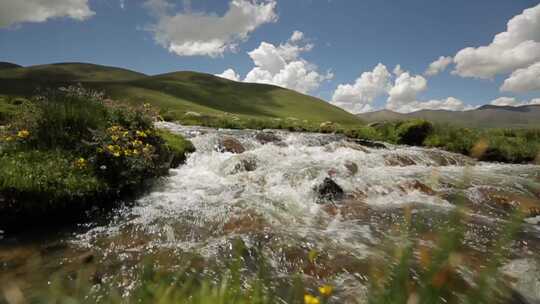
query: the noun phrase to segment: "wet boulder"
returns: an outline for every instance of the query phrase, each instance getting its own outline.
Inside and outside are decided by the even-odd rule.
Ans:
[[[231,175],[237,174],[241,172],[251,172],[257,170],[257,158],[253,155],[239,155],[231,158],[223,163],[222,171],[226,174]]]
[[[317,203],[322,204],[327,202],[331,202],[340,200],[344,198],[344,192],[342,188],[333,180],[327,176],[320,185],[316,186],[314,190],[317,194]]]
[[[352,142],[365,147],[376,149],[387,149],[388,147],[383,143],[375,141],[364,139],[348,138],[347,140],[350,142]]]
[[[223,137],[219,142],[217,147],[218,151],[223,152],[228,152],[238,154],[245,152],[245,149],[243,145],[236,139],[232,137]]]
[[[279,136],[272,132],[268,132],[264,131],[263,132],[259,132],[255,135],[255,139],[260,143],[264,145],[264,144],[273,143],[277,143],[281,142],[281,138]]]
[[[395,154],[390,154],[384,155],[384,159],[386,167],[387,166],[396,166],[403,167],[416,165],[415,161],[411,158],[409,156],[397,154],[398,153],[393,153]]]
[[[358,173],[359,169],[357,164],[351,161],[346,161],[344,165],[344,166],[348,171],[350,174],[351,175],[356,175]]]

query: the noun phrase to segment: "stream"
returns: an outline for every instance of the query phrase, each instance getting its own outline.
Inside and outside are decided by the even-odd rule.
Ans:
[[[510,260],[502,267],[515,289],[531,302],[540,301],[540,166],[483,163],[464,156],[435,149],[388,145],[382,146],[353,141],[336,134],[296,133],[274,130],[264,131],[216,129],[160,122],[161,127],[189,138],[197,148],[185,163],[134,202],[127,203],[95,221],[53,232],[33,231],[18,236],[0,235],[0,286],[16,284],[27,296],[46,288],[56,274],[77,272],[83,266],[94,271],[101,282],[120,275],[123,290],[128,293],[137,283],[137,271],[143,261],[181,272],[188,265],[197,269],[213,265],[219,268],[224,257],[233,255],[233,244],[240,241],[247,250],[258,250],[268,258],[271,271],[284,280],[301,271],[308,280],[338,285],[345,296],[357,299],[365,297],[366,279],[373,256],[382,255],[383,247],[404,222],[423,225],[415,237],[430,245],[433,240],[433,231],[444,224],[451,212],[461,205],[469,216],[465,236],[464,263],[474,265],[490,252],[490,247],[513,208],[521,208],[527,217],[513,243]],[[316,190],[328,177],[344,191],[343,198],[322,203]],[[223,137],[237,139],[246,151],[238,154],[217,150]],[[306,260],[311,251],[320,253],[320,262],[315,270]]]

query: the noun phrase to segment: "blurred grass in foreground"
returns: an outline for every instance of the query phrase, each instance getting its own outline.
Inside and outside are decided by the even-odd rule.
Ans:
[[[140,267],[139,278],[129,289],[116,287],[118,283],[114,277],[96,281],[91,274],[82,270],[77,274],[55,276],[47,291],[32,299],[26,299],[22,291],[15,285],[1,287],[4,302],[0,296],[0,303],[38,303],[191,303],[195,304],[236,303],[301,303],[310,304],[351,302],[376,304],[389,303],[417,304],[426,303],[508,303],[515,294],[498,270],[506,262],[513,239],[521,224],[522,218],[518,213],[507,221],[482,262],[483,267],[472,268],[465,263],[464,249],[467,215],[460,207],[449,214],[446,224],[437,229],[432,246],[426,246],[425,242],[411,237],[415,228],[410,221],[397,229],[401,235],[396,238],[390,236],[381,248],[384,253],[371,258],[383,262],[369,264],[382,266],[370,266],[368,278],[361,283],[366,287],[366,298],[351,298],[351,294],[345,294],[345,286],[333,286],[321,279],[317,280],[298,274],[285,279],[270,271],[270,261],[259,252],[250,256],[251,262],[255,261],[256,269],[249,272],[243,245],[235,244],[233,257],[225,258],[223,270],[218,273],[187,268],[183,271],[171,271],[152,266],[151,260]],[[310,252],[308,259],[312,261],[317,260],[318,252]]]

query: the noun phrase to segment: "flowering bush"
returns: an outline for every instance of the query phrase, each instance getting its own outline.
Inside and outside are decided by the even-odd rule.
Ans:
[[[110,201],[125,193],[131,193],[146,181],[166,174],[171,165],[178,165],[178,158],[183,158],[185,153],[192,150],[191,144],[177,145],[186,141],[176,135],[167,134],[166,138],[162,137],[163,132],[154,128],[157,111],[147,104],[137,107],[104,99],[102,94],[85,90],[77,86],[73,86],[53,91],[46,91],[43,95],[33,98],[27,103],[22,104],[20,109],[7,126],[0,128],[0,157],[4,163],[30,168],[39,166],[36,157],[20,157],[26,153],[44,153],[51,164],[57,163],[62,165],[51,165],[41,172],[39,178],[17,178],[12,174],[0,174],[0,210],[2,206],[2,196],[9,196],[14,204],[31,206],[17,210],[33,210],[32,206],[41,202],[55,202],[57,206],[77,205],[87,199],[67,194],[78,193],[76,189],[55,186],[43,187],[43,185],[58,185],[57,178],[64,175],[78,177],[83,176],[89,180],[96,180],[91,184],[102,185],[95,191],[83,191],[91,199],[101,198]],[[0,228],[6,222],[0,213]],[[76,197],[77,201],[69,202]],[[56,156],[60,159],[52,161]]]

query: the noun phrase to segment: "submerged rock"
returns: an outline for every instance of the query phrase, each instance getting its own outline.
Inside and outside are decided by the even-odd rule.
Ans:
[[[236,139],[232,137],[224,137],[219,141],[218,146],[218,151],[223,152],[227,152],[239,154],[245,152],[245,149],[243,145]]]
[[[314,189],[318,195],[317,199],[317,203],[322,204],[326,202],[330,202],[343,199],[344,195],[343,189],[329,177],[324,179],[323,183],[318,186]]]
[[[484,188],[479,190],[483,197],[484,201],[496,211],[501,214],[509,215],[518,209],[527,218],[532,218],[540,215],[540,200],[535,198],[529,197],[515,193],[510,193],[501,191],[491,188]]]
[[[430,195],[432,196],[436,194],[436,193],[432,188],[425,184],[417,180],[413,180],[415,181],[407,181],[403,183],[400,184],[399,187],[402,191],[409,193],[413,191],[418,191],[424,194]]]

